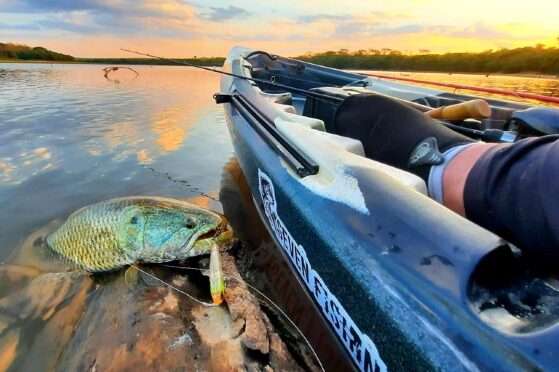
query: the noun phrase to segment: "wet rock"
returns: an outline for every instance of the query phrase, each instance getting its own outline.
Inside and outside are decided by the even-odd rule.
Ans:
[[[196,353],[193,347],[194,339],[191,328],[185,327],[179,297],[167,287],[149,287],[139,284],[129,287],[121,276],[112,283],[102,286],[91,300],[71,340],[67,346],[57,367],[59,371],[76,370],[121,371],[135,370],[150,371],[185,370],[195,369],[200,363],[195,359]]]
[[[0,371],[6,371],[13,363],[17,355],[17,349],[19,341],[20,335],[20,331],[16,329],[8,332],[4,334],[3,332],[0,338]]]
[[[88,281],[87,287],[92,284],[86,274],[78,273],[48,273],[39,276],[29,282],[29,284],[21,290],[15,292],[10,295],[0,299],[0,313],[22,320],[32,319],[45,321],[51,318],[64,303],[68,299],[76,295],[84,281]]]
[[[1,327],[0,340],[0,351],[1,359],[0,364],[11,370],[53,370],[58,357],[62,352],[72,335],[74,327],[79,320],[83,311],[88,293],[92,290],[94,284],[87,274],[79,273],[50,273],[41,275],[30,281],[26,287],[0,300]],[[10,341],[16,334],[24,338],[24,342]]]
[[[36,268],[18,265],[5,264],[0,266],[0,298],[5,296],[11,292],[18,291],[34,278],[40,274],[41,272]]]
[[[234,321],[240,322],[244,322],[244,330],[240,336],[245,347],[266,354],[269,352],[269,342],[267,330],[258,302],[248,290],[237,270],[232,256],[225,252],[222,255],[223,271],[226,278],[228,278],[224,297],[232,317]]]
[[[64,221],[54,220],[29,235],[18,249],[13,252],[8,261],[11,265],[17,265],[42,272],[63,272],[76,269],[74,267],[70,267],[68,262],[61,261],[59,256],[47,247],[46,241],[46,237],[60,225]]]
[[[56,366],[58,359],[65,349],[69,341],[72,337],[75,329],[81,318],[87,303],[88,296],[95,286],[89,275],[79,273],[61,274],[68,279],[70,286],[63,297],[57,297],[63,301],[59,303],[52,302],[53,307],[40,317],[45,321],[43,327],[35,336],[31,345],[23,356],[23,350],[17,351],[21,356],[21,367],[17,370],[28,371],[32,371],[43,370],[52,371]],[[27,354],[33,356],[32,358],[26,357]],[[54,274],[46,274],[46,276],[51,276]]]
[[[197,302],[156,280],[127,282],[124,272],[95,276],[79,272],[42,274],[30,280],[20,290],[0,299],[0,370],[97,371],[180,371],[187,370],[216,371],[297,371],[302,369],[294,359],[238,273],[233,257],[224,252],[223,259],[225,276],[237,278],[228,282],[228,288],[225,294],[227,305],[209,306]],[[209,300],[209,285],[206,277],[196,271],[187,275],[152,266],[143,269],[204,302]]]

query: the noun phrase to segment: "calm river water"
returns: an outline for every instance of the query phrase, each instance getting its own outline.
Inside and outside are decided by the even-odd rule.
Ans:
[[[185,198],[196,198],[198,203],[219,209],[221,205],[213,200],[218,194],[222,167],[234,155],[221,108],[213,103],[212,94],[218,90],[219,76],[210,72],[183,67],[145,66],[134,67],[140,75],[124,70],[111,73],[106,80],[101,65],[46,64],[0,64],[0,238],[0,260],[5,261],[32,231],[86,204],[118,196],[135,195],[162,195]],[[559,96],[559,80],[501,76],[396,73],[392,74],[428,80],[455,82],[479,86],[493,86]]]
[[[135,67],[140,75],[136,78],[131,71],[118,71],[109,75],[112,81],[105,79],[100,65],[31,64],[0,64],[0,259],[5,260],[30,232],[54,219],[62,217],[86,204],[118,196],[135,195],[162,195],[196,199],[203,204],[217,204],[200,193],[216,198],[223,166],[233,154],[222,111],[211,99],[219,84],[219,77],[209,72],[179,67]]]
[[[219,86],[219,76],[210,72],[181,67],[135,67],[139,74],[124,70],[111,73],[106,80],[101,65],[47,64],[0,64],[0,261],[6,265],[0,265],[0,309],[9,309],[12,313],[0,312],[0,370],[34,370],[59,363],[58,356],[66,346],[55,343],[74,328],[72,308],[54,318],[51,310],[65,298],[58,296],[60,284],[56,276],[50,276],[48,287],[35,280],[36,286],[25,287],[41,268],[41,258],[27,253],[27,248],[34,252],[36,237],[48,230],[52,222],[60,221],[73,211],[85,205],[118,196],[157,195],[187,199],[221,212],[222,205],[217,202],[224,168],[235,178],[235,172],[225,166],[234,154],[222,111],[211,99]],[[488,80],[484,76],[460,75],[461,83],[476,85],[496,84],[501,87],[557,95],[559,88],[558,80],[514,78]],[[241,218],[253,233],[255,228],[256,213],[249,218]],[[244,211],[242,204],[233,202],[229,215]],[[83,307],[85,297],[71,303]],[[419,78],[443,78],[436,75],[418,75]],[[44,293],[45,289],[51,293],[53,302]],[[75,295],[67,289],[68,299]]]

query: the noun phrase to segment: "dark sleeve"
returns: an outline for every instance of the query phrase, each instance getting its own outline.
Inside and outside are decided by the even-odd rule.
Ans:
[[[464,193],[464,203],[467,217],[471,220],[506,239],[523,250],[559,256],[559,136],[554,135],[522,140],[510,145],[499,146],[489,150],[475,164],[467,178]]]

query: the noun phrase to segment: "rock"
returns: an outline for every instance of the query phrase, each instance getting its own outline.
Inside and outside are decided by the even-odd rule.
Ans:
[[[78,292],[83,281],[89,280],[86,274],[78,273],[48,273],[39,276],[29,282],[29,284],[21,290],[1,299],[0,302],[0,312],[22,320],[40,319],[45,321],[52,317],[59,308],[67,299],[71,298]]]
[[[0,370],[99,371],[181,371],[185,370],[224,371],[302,370],[291,355],[241,278],[231,254],[223,253],[224,274],[237,280],[229,280],[226,295],[227,306],[207,306],[197,302],[156,280],[126,282],[123,272],[93,276],[79,272],[42,274],[30,280],[20,290],[0,299]],[[209,298],[208,280],[198,271],[183,273],[152,266],[142,268],[182,291],[206,302]]]
[[[249,349],[256,350],[264,354],[269,353],[269,344],[267,328],[262,316],[259,304],[252,294],[248,290],[240,276],[235,265],[233,257],[228,252],[222,252],[222,260],[224,276],[228,278],[224,297],[232,317],[234,321],[244,321],[244,332],[240,335],[243,345]]]
[[[87,305],[87,299],[91,291],[94,287],[94,283],[88,275],[79,273],[74,273],[70,274],[60,274],[69,279],[70,287],[63,298],[63,302],[57,304],[48,311],[47,316],[41,315],[46,321],[43,327],[35,336],[32,344],[25,354],[32,355],[34,358],[22,358],[21,367],[17,369],[24,371],[32,371],[43,370],[52,371],[56,367],[59,358],[67,346],[68,342],[72,338],[75,328],[79,322]],[[49,276],[53,274],[45,274]]]
[[[16,329],[10,331],[5,334],[3,332],[0,338],[0,371],[5,371],[11,366],[15,359],[17,355],[17,349],[19,341],[20,335],[20,331]]]
[[[34,278],[42,272],[35,268],[19,265],[5,264],[0,266],[0,298],[5,296],[12,292],[20,290],[22,288]]]
[[[299,371],[304,369],[293,359],[286,345],[275,331],[271,323],[266,315],[261,309],[258,301],[249,290],[245,282],[241,278],[236,266],[234,258],[227,252],[222,253],[223,270],[226,278],[236,278],[227,280],[227,286],[225,294],[225,299],[232,317],[237,322],[244,320],[244,330],[240,335],[243,344],[246,348],[258,351],[268,360],[269,365],[263,367],[270,368],[277,371]]]
[[[50,273],[38,276],[20,291],[3,298],[0,302],[0,311],[3,315],[2,323],[2,341],[0,347],[1,362],[3,366],[9,365],[11,370],[52,370],[71,336],[74,328],[80,318],[86,303],[87,295],[93,287],[93,282],[88,275],[81,273]],[[32,339],[25,339],[21,342],[5,342],[5,332],[9,335],[33,335]]]
[[[59,371],[76,370],[118,371],[138,370],[147,371],[192,370],[202,365],[195,359],[199,357],[195,347],[195,332],[183,322],[182,299],[173,291],[166,287],[147,287],[140,284],[132,286],[126,285],[122,276],[113,282],[100,288],[90,302],[71,340],[65,350],[57,367]]]

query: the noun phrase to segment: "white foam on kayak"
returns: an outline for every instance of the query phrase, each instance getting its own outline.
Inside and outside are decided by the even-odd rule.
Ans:
[[[278,117],[275,121],[276,127],[293,143],[320,165],[318,174],[301,178],[297,177],[300,183],[314,193],[326,198],[346,205],[364,214],[369,214],[362,191],[359,186],[358,179],[350,173],[350,167],[357,167],[378,173],[380,177],[388,175],[400,183],[426,195],[426,186],[422,179],[412,174],[363,157],[364,152],[361,142],[353,139],[309,128],[294,121],[289,121]]]

